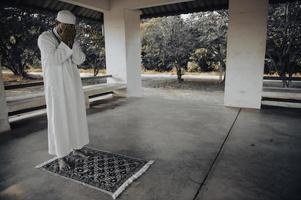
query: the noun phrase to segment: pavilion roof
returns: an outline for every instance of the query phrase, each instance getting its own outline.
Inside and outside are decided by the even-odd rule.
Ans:
[[[145,8],[141,9],[142,13],[141,18],[146,18],[166,16],[181,14],[185,14],[194,12],[209,11],[225,9],[228,9],[228,0],[197,0],[193,1],[172,4],[152,7]],[[42,1],[38,0],[2,0],[0,5],[8,5],[17,7],[21,7],[34,9],[45,10],[53,12],[56,12],[60,10],[65,9],[72,11],[77,16],[94,20],[98,20],[103,21],[103,14],[100,12],[68,3],[57,0],[46,0]],[[297,0],[268,0],[272,3],[280,3],[296,1]]]

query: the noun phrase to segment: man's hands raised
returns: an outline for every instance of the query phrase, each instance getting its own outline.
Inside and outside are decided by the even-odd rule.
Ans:
[[[63,42],[69,46],[71,48],[72,48],[76,34],[76,32],[75,25],[71,24],[65,24],[61,23],[58,28],[58,34],[60,35],[62,42]]]

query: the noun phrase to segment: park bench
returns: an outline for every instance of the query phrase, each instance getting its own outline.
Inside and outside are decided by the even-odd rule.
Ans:
[[[21,95],[9,97],[6,98],[8,106],[8,111],[10,116],[16,114],[30,112],[28,111],[38,110],[46,107],[44,92],[37,92],[39,93]],[[109,94],[124,95],[124,91],[126,90],[126,86],[125,84],[117,83],[100,83],[102,84],[98,84],[83,86],[84,91],[86,108],[90,108],[90,99],[91,99],[98,96]],[[42,85],[37,83],[36,82],[35,86],[40,85]]]

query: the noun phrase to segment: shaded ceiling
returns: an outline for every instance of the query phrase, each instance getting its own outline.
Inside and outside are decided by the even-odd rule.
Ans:
[[[103,14],[100,12],[96,11],[86,8],[78,6],[68,3],[62,2],[58,0],[5,0],[1,0],[1,5],[10,6],[21,8],[26,8],[38,10],[48,11],[57,13],[60,10],[69,10],[77,16],[79,17],[88,18],[88,19],[102,21],[103,19]]]
[[[228,0],[194,0],[196,1],[185,2],[174,4],[160,6],[152,7],[141,9],[143,14],[142,14],[141,18],[146,18],[157,17],[173,15],[184,14],[196,12],[209,11],[225,9],[228,9]],[[297,0],[269,0],[269,2],[273,4],[276,3],[292,2]]]
[[[193,12],[210,11],[224,9],[228,9],[228,0],[196,0],[194,1],[186,2],[146,8],[141,9],[142,13],[141,19],[147,18],[173,15],[191,13]],[[81,7],[71,4],[59,1],[60,0],[9,0],[2,0],[0,5],[6,5],[18,7],[23,8],[28,8],[35,9],[44,10],[52,12],[56,12],[60,10],[65,9],[72,11],[77,16],[94,20],[103,21],[103,14],[99,12],[89,9]],[[277,3],[292,2],[297,0],[268,0],[272,3]]]

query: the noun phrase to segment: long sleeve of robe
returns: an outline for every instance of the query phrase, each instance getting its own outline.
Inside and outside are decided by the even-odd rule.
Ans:
[[[65,43],[58,41],[55,37],[52,32],[48,31],[41,34],[38,39],[38,45],[41,52],[41,59],[44,81],[44,87],[47,111],[48,129],[48,143],[49,153],[58,157],[63,157],[69,154],[72,150],[81,148],[85,145],[89,143],[88,129],[87,124],[85,104],[84,95],[80,75],[77,66],[85,61],[85,55],[82,51],[78,42],[76,40],[71,50]]]

